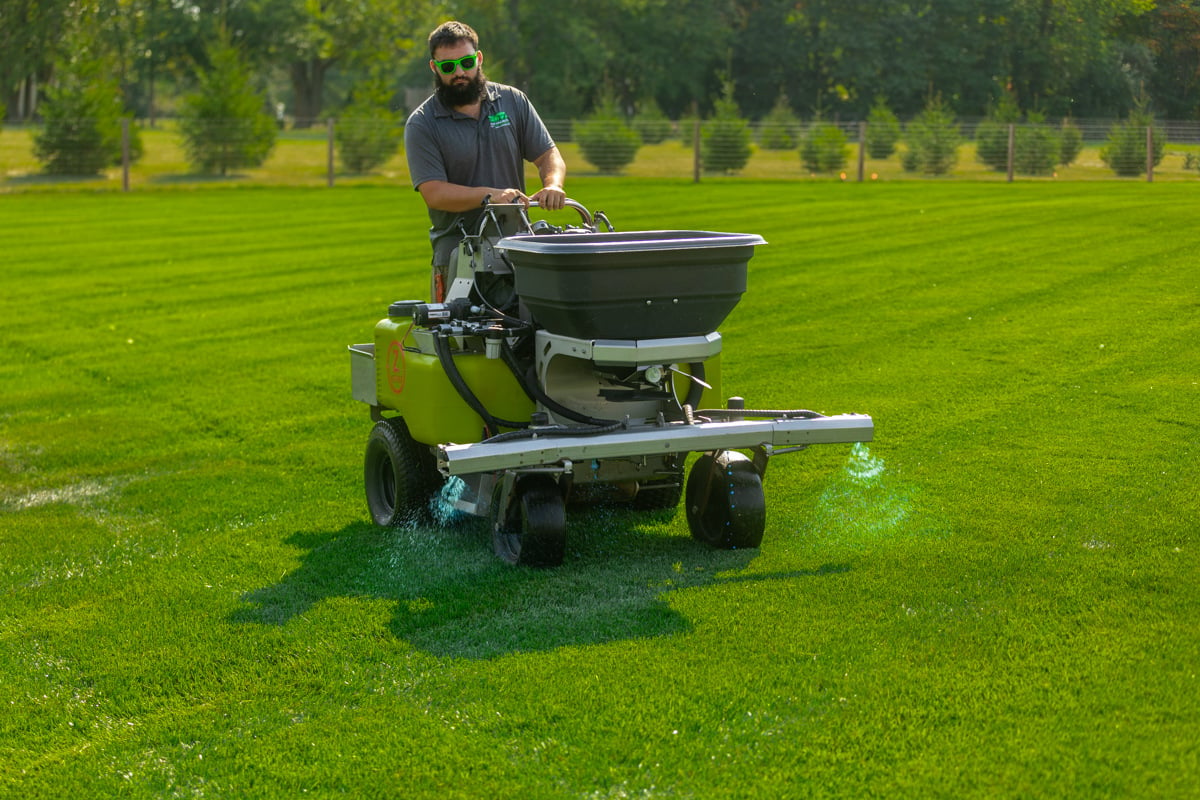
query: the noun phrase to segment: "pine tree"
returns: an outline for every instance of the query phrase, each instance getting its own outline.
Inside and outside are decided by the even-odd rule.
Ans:
[[[47,99],[42,108],[44,126],[34,137],[34,155],[43,165],[46,173],[58,175],[96,175],[108,167],[119,165],[122,159],[122,120],[125,116],[119,86],[100,60],[90,55],[86,48],[79,48],[69,60],[58,63],[55,84],[47,91]],[[130,154],[133,161],[141,155],[141,142],[135,130],[131,128]]]
[[[701,159],[704,169],[715,172],[737,172],[744,168],[752,154],[751,133],[748,120],[742,117],[733,95],[734,86],[731,81],[726,81],[722,98],[715,102],[713,116],[702,125]]]
[[[224,42],[210,48],[208,52],[210,67],[198,75],[198,90],[184,98],[180,126],[189,163],[200,173],[226,175],[231,169],[260,166],[274,147],[277,125],[266,109],[266,98],[252,86],[248,69],[236,49]]]
[[[351,103],[343,110],[335,129],[335,139],[342,164],[352,173],[364,174],[387,162],[397,151],[402,137],[402,129],[396,116],[389,108],[390,92],[381,80],[372,80],[354,89]]]
[[[617,173],[634,160],[642,142],[640,134],[626,123],[611,94],[601,98],[592,114],[574,125],[573,138],[578,142],[582,156],[602,173]]]
[[[940,175],[948,173],[955,165],[957,158],[957,150],[961,140],[960,132],[953,113],[938,96],[928,100],[923,111],[908,124],[906,131],[907,150],[901,155],[902,167],[909,172],[921,172],[927,175]]]
[[[865,145],[869,156],[874,159],[887,159],[894,153],[902,134],[900,122],[896,114],[891,110],[883,96],[878,96],[868,113]]]
[[[785,94],[781,93],[772,109],[759,125],[759,145],[768,150],[790,150],[797,146],[797,132],[800,126],[799,122]]]

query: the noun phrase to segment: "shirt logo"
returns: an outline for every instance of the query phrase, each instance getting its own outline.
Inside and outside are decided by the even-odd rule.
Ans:
[[[512,124],[506,112],[501,111],[488,117],[488,121],[493,129],[498,129],[508,127]]]

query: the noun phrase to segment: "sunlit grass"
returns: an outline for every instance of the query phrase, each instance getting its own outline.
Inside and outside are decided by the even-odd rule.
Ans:
[[[712,552],[689,539],[683,516],[582,508],[571,512],[568,559],[555,571],[512,570],[490,555],[486,524],[381,531],[368,523],[360,465],[370,417],[350,396],[346,343],[364,341],[390,302],[427,291],[427,217],[409,186],[24,194],[0,196],[0,586],[0,795],[18,797],[883,797],[1189,797],[1200,779],[1197,499],[1200,390],[1200,246],[1189,185],[889,181],[877,184],[727,180],[574,178],[570,193],[625,229],[698,228],[762,233],[747,293],[724,327],[723,385],[752,404],[872,413],[878,430],[870,446],[827,446],[773,459],[766,476],[768,528],[760,551]]]

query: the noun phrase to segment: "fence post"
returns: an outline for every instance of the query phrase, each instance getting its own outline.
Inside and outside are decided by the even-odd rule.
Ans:
[[[867,121],[860,121],[858,124],[858,166],[857,182],[864,182],[865,160],[865,149],[866,145],[865,141],[867,126]]]
[[[1146,145],[1147,153],[1146,166],[1147,182],[1153,182],[1154,159],[1153,130],[1152,126],[1147,126],[1146,131]]]
[[[1015,124],[1011,122],[1008,126],[1007,151],[1007,182],[1013,182],[1014,176],[1015,137]]]
[[[331,116],[327,121],[327,185],[330,189],[334,186],[335,174],[334,140],[335,120]]]
[[[693,179],[694,183],[699,183],[701,179],[701,123],[698,117],[694,120],[693,131]]]
[[[121,127],[122,142],[121,146],[122,162],[122,189],[125,193],[130,191],[130,120],[128,117],[123,117]]]

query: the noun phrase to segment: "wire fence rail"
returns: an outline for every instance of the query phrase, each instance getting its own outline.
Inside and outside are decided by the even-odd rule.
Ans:
[[[589,142],[577,120],[546,120],[565,157],[571,175],[619,175],[632,178],[681,178],[696,181],[732,177],[805,181],[977,180],[982,181],[1047,180],[1200,180],[1200,121],[1159,121],[1133,132],[1131,163],[1120,172],[1111,165],[1114,133],[1122,123],[1117,120],[1078,120],[1070,123],[1077,133],[1078,148],[1069,161],[1043,156],[1037,170],[1022,170],[1021,143],[1063,130],[1056,124],[989,126],[984,120],[960,120],[952,123],[947,168],[934,174],[906,163],[916,146],[911,123],[900,125],[892,151],[885,156],[873,155],[868,145],[873,129],[864,121],[737,122],[719,135],[699,120],[661,120],[654,135],[638,135],[631,150],[614,159],[613,146],[629,149],[628,138],[606,136],[625,125],[613,121],[597,140]],[[409,178],[399,122],[343,123],[331,119],[309,126],[281,125],[261,161],[229,167],[200,166],[177,124],[169,120],[150,126],[125,121],[119,141],[101,167],[83,175],[49,167],[38,154],[44,126],[26,125],[0,127],[0,192],[73,190],[78,188],[127,191],[178,186],[265,184],[276,185],[408,184]],[[806,147],[818,130],[838,132],[824,143],[835,151],[824,161],[814,161]],[[366,160],[354,146],[384,148]],[[226,146],[235,151],[244,144],[232,133]],[[232,124],[214,129],[235,132],[247,128]],[[79,148],[92,146],[81,135]],[[73,127],[86,131],[87,119]]]

